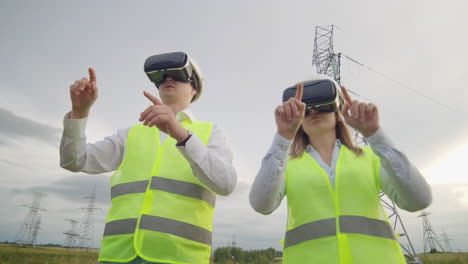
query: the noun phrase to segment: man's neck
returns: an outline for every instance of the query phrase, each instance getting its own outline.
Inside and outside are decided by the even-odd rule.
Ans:
[[[175,115],[179,112],[185,109],[189,108],[189,105],[181,104],[166,104],[172,111],[174,114]]]

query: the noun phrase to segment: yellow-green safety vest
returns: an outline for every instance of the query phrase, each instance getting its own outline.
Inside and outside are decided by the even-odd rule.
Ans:
[[[340,152],[336,167],[335,189],[333,189],[326,173],[311,156],[305,153],[299,158],[289,160],[286,169],[286,193],[288,204],[288,214],[287,229],[284,241],[284,247],[283,264],[307,264],[311,263],[344,264],[402,264],[407,263],[380,201],[380,179],[379,175],[380,163],[379,159],[369,147],[363,147],[364,153],[361,157],[356,155],[343,145]]]
[[[211,254],[212,224],[216,195],[193,176],[192,170],[189,164],[176,148],[176,140],[168,136],[161,146],[158,128],[136,125],[130,129],[126,144],[126,152],[123,161],[111,178],[111,198],[112,204],[107,216],[99,257],[99,261],[116,262],[128,262],[134,259],[137,255],[146,260],[154,262],[185,264],[208,264]],[[213,124],[197,121],[192,121],[188,119],[181,122],[182,126],[189,130],[207,146]]]

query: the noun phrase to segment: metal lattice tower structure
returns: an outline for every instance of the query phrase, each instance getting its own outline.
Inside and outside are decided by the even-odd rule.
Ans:
[[[333,36],[335,25],[329,26],[317,26],[315,31],[314,48],[312,64],[318,74],[324,74],[332,78],[341,85],[341,72],[340,68],[341,62],[340,63],[341,53],[335,53],[333,46]],[[400,236],[399,242],[408,260],[408,263],[422,263],[417,257],[409,237],[403,224],[403,222],[394,203],[387,198],[385,198],[385,195],[382,191],[380,195],[382,206],[389,211],[388,216],[393,228],[394,232]],[[358,146],[367,145],[367,143],[358,131],[353,131],[355,142]],[[408,246],[404,246],[401,241],[403,237],[407,242]],[[400,232],[396,232],[398,227]]]
[[[234,234],[232,239],[231,246],[232,248],[236,248],[237,246],[236,237],[235,239],[235,234]]]
[[[446,252],[454,252],[453,248],[451,247],[450,240],[452,240],[454,239],[450,239],[446,233],[444,231],[441,235],[441,241],[445,242],[444,243],[445,248],[444,246],[444,248]]]
[[[38,214],[37,218],[32,228],[32,243],[30,243],[34,246],[36,246],[37,238],[40,229],[41,220],[41,216],[42,215]]]
[[[70,223],[70,227],[68,231],[63,232],[66,236],[65,240],[63,244],[63,247],[67,248],[72,248],[76,246],[76,242],[77,238],[79,238],[80,235],[75,231],[78,221],[77,220],[69,219],[65,219]]]
[[[441,244],[438,242],[440,241],[438,237],[432,228],[428,216],[431,213],[427,212],[422,212],[418,217],[422,217],[423,227],[423,235],[424,253],[431,253],[439,251],[439,252],[443,252],[445,251]]]
[[[407,258],[408,263],[421,264],[422,262],[416,255],[414,248],[401,218],[398,212],[397,207],[394,202],[389,199],[382,191],[380,197],[382,206],[387,210],[387,214],[389,219],[392,223],[392,227],[394,231],[399,237],[399,242],[402,249],[404,253]],[[407,244],[405,244],[405,239]]]
[[[334,53],[333,44],[333,34],[334,26],[332,25],[330,26],[318,26],[316,27],[314,43],[313,62],[312,62],[316,69],[317,73],[322,74],[328,75],[341,84],[340,69],[340,61],[341,53]]]
[[[337,83],[341,85],[341,72],[340,68],[341,64],[341,53],[335,53],[333,46],[333,36],[335,25],[329,26],[318,26],[316,27],[314,43],[314,49],[312,62],[312,66],[315,67],[317,73],[326,75],[334,79]],[[353,131],[354,138],[357,145],[363,145],[367,144],[362,135],[357,131]]]
[[[92,192],[90,196],[84,198],[88,199],[88,203],[87,207],[81,208],[85,213],[83,220],[81,224],[81,228],[82,232],[80,238],[80,242],[79,247],[88,251],[92,242],[94,233],[94,211],[100,209],[100,208],[95,207],[96,197],[96,187],[94,187]]]
[[[35,246],[36,245],[38,233],[40,229],[41,219],[39,212],[42,211],[47,211],[40,207],[40,202],[42,198],[47,195],[38,192],[34,192],[34,197],[33,201],[31,205],[23,205],[24,207],[28,207],[29,211],[25,219],[19,229],[17,233],[15,241],[17,245],[31,245]]]

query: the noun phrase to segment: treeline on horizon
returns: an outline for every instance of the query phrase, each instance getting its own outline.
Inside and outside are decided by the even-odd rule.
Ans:
[[[236,263],[249,264],[253,263],[258,264],[267,264],[271,263],[278,257],[282,257],[282,252],[270,247],[270,248],[262,250],[243,250],[242,248],[234,247],[220,247],[215,250],[213,254],[213,261],[216,263]]]
[[[59,247],[66,248],[61,244],[49,243],[45,243],[43,244],[35,244],[36,247]],[[6,244],[13,245],[18,244],[14,241],[3,241],[5,242],[0,242],[0,244]],[[34,245],[28,244],[25,244],[20,246],[29,247],[33,246]],[[95,248],[91,247],[88,249],[98,249],[100,248]],[[72,247],[75,248],[80,248],[78,247]]]
[[[37,244],[34,246],[47,247],[62,247],[62,245],[60,244],[47,243],[45,244]],[[17,244],[17,243],[13,241],[9,242],[10,241],[3,241],[5,242],[0,242],[0,244]],[[28,244],[29,245],[24,245],[27,246],[32,246]]]

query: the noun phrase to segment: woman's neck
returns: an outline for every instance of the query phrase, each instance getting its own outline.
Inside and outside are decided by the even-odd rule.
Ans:
[[[318,133],[316,134],[312,133],[308,133],[307,135],[309,139],[309,143],[320,155],[323,161],[329,165],[331,164],[333,153],[334,148],[337,138],[334,130],[327,133]]]

